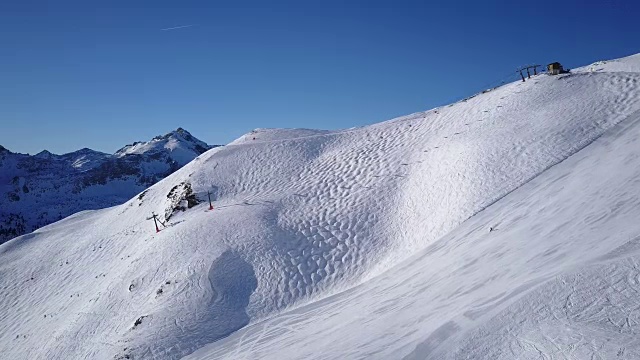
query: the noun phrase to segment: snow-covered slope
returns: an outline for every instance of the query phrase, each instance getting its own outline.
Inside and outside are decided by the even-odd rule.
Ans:
[[[112,155],[85,148],[74,152],[62,155],[53,154],[45,150],[33,156],[9,152],[6,148],[0,147],[0,243],[58,220],[81,210],[104,208],[123,203],[139,192],[176,170],[212,147],[195,138],[183,129],[179,128],[163,136],[159,136],[148,142],[139,142],[125,147]]]
[[[635,332],[635,261],[638,209],[638,137],[640,133],[640,58],[630,57],[556,76],[538,75],[529,81],[510,84],[452,105],[366,127],[334,132],[259,129],[229,145],[211,150],[121,206],[95,211],[82,212],[0,246],[0,309],[0,352],[11,358],[96,358],[101,359],[180,358],[274,359],[395,358],[536,358],[552,355],[636,358],[640,349]],[[156,235],[149,217],[155,211],[168,226]],[[215,209],[208,212],[207,193],[211,193]]]
[[[114,155],[120,158],[125,157],[132,154],[145,155],[153,158],[154,156],[161,157],[166,156],[180,166],[183,166],[192,160],[197,156],[205,152],[212,147],[194,137],[189,132],[179,127],[178,129],[162,136],[158,136],[147,142],[136,142],[126,146],[117,151]]]

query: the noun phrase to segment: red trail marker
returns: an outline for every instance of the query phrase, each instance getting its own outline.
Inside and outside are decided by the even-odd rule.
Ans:
[[[209,203],[210,207],[209,205],[209,210],[213,210],[213,206],[211,200],[211,196],[209,195],[211,195],[210,191],[207,192],[208,196]]]
[[[156,228],[156,233],[159,233],[160,231],[158,224],[158,222],[166,228],[166,225],[158,219],[157,220],[157,215],[153,212],[152,211],[152,216],[146,219],[149,220],[153,219],[154,220],[155,230]]]

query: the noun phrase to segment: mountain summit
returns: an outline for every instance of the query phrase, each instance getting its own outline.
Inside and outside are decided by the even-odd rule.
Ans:
[[[119,204],[175,171],[212,147],[179,128],[164,135],[155,137],[148,142],[138,142],[124,147],[112,155],[86,148],[62,155],[58,155],[44,150],[33,156],[11,152],[2,147],[0,151],[0,243],[14,237],[41,227],[82,210],[97,209]]]
[[[181,166],[183,166],[198,155],[203,153],[212,147],[194,137],[187,131],[181,128],[179,128],[169,133],[161,136],[154,137],[151,141],[145,142],[137,142],[125,146],[117,151],[113,156],[122,157],[133,154],[144,154],[151,156],[156,154],[167,153],[171,159]]]

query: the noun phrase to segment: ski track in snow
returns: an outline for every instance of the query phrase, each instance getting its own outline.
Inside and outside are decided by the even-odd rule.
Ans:
[[[257,129],[229,145],[211,150],[129,202],[112,208],[79,213],[0,246],[0,325],[1,352],[10,358],[182,358],[307,358],[552,358],[615,355],[632,359],[640,350],[635,340],[637,276],[633,252],[637,235],[639,168],[634,147],[640,133],[639,62],[637,56],[574,71],[570,76],[537,76],[524,83],[513,83],[449,106],[364,127],[338,131]],[[188,182],[202,203],[168,219],[172,225],[155,235],[147,218],[152,211],[164,215],[170,190],[181,182]],[[206,211],[207,190],[213,193],[215,211]]]

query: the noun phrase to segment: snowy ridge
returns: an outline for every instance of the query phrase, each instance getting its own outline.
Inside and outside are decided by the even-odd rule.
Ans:
[[[138,142],[135,150],[126,147],[111,155],[86,148],[63,155],[57,155],[45,150],[33,156],[12,153],[4,148],[0,149],[0,243],[22,234],[29,232],[81,210],[104,208],[123,203],[136,194],[182,166],[211,147],[189,134],[186,130],[180,128],[163,136],[156,137],[151,142]]]
[[[10,296],[0,299],[0,343],[6,356],[34,358],[181,358],[275,359],[378,358],[529,358],[573,352],[580,357],[620,353],[631,359],[640,349],[633,343],[636,319],[621,309],[633,309],[634,279],[626,249],[636,249],[638,203],[630,194],[639,191],[636,143],[640,134],[640,73],[628,70],[639,66],[635,56],[558,76],[539,75],[526,82],[509,84],[459,103],[370,126],[334,132],[258,129],[229,145],[211,150],[121,206],[80,213],[0,246],[0,288]],[[621,281],[596,283],[610,298],[589,293],[602,272],[601,267]],[[155,235],[148,217],[152,211],[168,219],[168,227]],[[550,339],[536,329],[539,325],[560,331]],[[207,211],[207,191],[212,193],[215,210]],[[47,257],[52,264],[32,260]]]
[[[183,166],[192,160],[196,156],[203,153],[212,147],[194,137],[188,132],[180,127],[178,129],[162,136],[158,136],[147,142],[136,142],[126,146],[117,151],[113,156],[122,157],[134,154],[152,156],[158,154],[168,153],[170,159],[176,162],[179,166]]]

